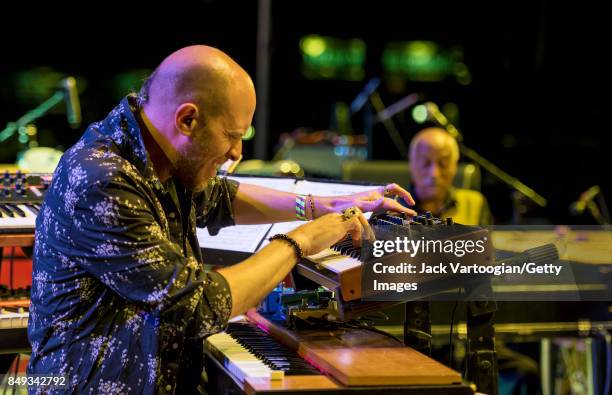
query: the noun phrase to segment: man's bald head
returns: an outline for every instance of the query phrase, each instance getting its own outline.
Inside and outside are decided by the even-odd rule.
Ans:
[[[194,102],[206,110],[209,115],[216,116],[227,110],[231,99],[231,94],[237,91],[254,97],[254,91],[252,82],[247,72],[225,53],[213,47],[198,45],[183,48],[166,57],[144,84],[140,92],[146,108],[151,107],[172,108],[186,102]]]
[[[422,130],[417,133],[410,142],[409,151],[409,160],[416,156],[416,151],[419,144],[427,145],[435,148],[439,150],[444,150],[450,152],[452,156],[451,157],[456,163],[459,158],[459,148],[456,141],[445,129],[438,127],[430,127]]]
[[[221,50],[205,46],[189,46],[176,51],[163,60],[146,82],[141,90],[142,118],[148,130],[171,164],[171,173],[180,179],[183,185],[194,190],[201,190],[208,179],[216,174],[216,168],[228,159],[236,160],[241,156],[242,137],[250,127],[255,109],[255,92],[252,81],[246,71]]]
[[[455,139],[444,129],[437,127],[430,127],[422,130],[415,135],[410,144],[409,155],[411,173],[418,199],[424,201],[442,201],[448,193],[457,170],[457,164],[459,157],[459,148]]]

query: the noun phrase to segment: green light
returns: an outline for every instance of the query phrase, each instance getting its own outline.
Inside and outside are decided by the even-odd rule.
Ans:
[[[427,109],[425,105],[418,105],[413,108],[412,112],[412,116],[415,122],[419,123],[420,124],[424,123],[427,119],[428,118],[428,114]]]
[[[456,76],[461,83],[467,81],[466,73],[470,73],[462,62],[463,58],[463,50],[458,46],[448,49],[440,47],[437,43],[430,41],[413,41],[397,42],[389,42],[385,47],[382,57],[382,65],[388,77],[394,77],[412,81],[435,82],[444,80],[447,76],[456,75],[458,69],[461,74]]]
[[[58,90],[61,80],[65,75],[48,67],[40,67],[17,72],[14,77],[15,89],[16,96],[20,102],[29,105],[36,105],[44,101],[51,96]]]
[[[304,54],[313,57],[317,57],[321,55],[326,49],[326,44],[325,40],[321,37],[316,35],[310,35],[305,37],[300,40],[300,46]]]
[[[362,79],[365,74],[364,68],[366,53],[366,45],[364,41],[360,39],[343,39],[332,37],[313,35],[309,35],[303,37],[300,41],[300,50],[302,57],[302,71],[305,77],[311,79],[339,79],[353,81]]]
[[[255,135],[255,130],[254,126],[251,125],[247,130],[243,137],[242,136],[242,140],[248,140],[252,139]]]

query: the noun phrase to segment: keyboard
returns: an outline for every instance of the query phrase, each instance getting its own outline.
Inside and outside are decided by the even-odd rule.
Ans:
[[[296,353],[290,350],[274,339],[269,334],[249,321],[229,323],[227,331],[209,336],[206,340],[207,348],[239,382],[244,383],[246,378],[269,378],[283,377],[287,375],[319,375],[321,374]]]
[[[361,283],[362,265],[366,262],[372,262],[372,259],[381,260],[372,256],[372,245],[365,242],[364,248],[354,248],[351,237],[348,236],[330,248],[301,260],[296,267],[297,274],[329,289],[338,292],[341,298],[340,302],[358,302],[361,297]],[[487,230],[479,227],[455,224],[451,217],[444,220],[433,217],[430,212],[410,219],[387,214],[374,215],[368,220],[378,240],[392,240],[398,237],[405,237],[409,239],[442,240],[464,239],[475,240],[487,236]],[[483,256],[481,264],[486,265],[492,262],[489,256]],[[420,261],[421,257],[418,253],[413,261]],[[431,275],[431,280],[438,279]],[[386,255],[383,259],[390,257]]]
[[[29,304],[29,300],[18,300],[14,301],[0,301],[0,329],[16,329],[27,328],[29,313],[28,314]]]
[[[4,352],[9,352],[19,350],[29,350],[30,346],[27,336],[27,329],[29,314],[29,306],[30,302],[28,298],[18,298],[4,299],[0,289],[0,355]]]
[[[34,233],[36,218],[40,210],[44,195],[50,184],[51,180],[51,174],[27,174],[18,172],[14,173],[5,172],[4,175],[0,175],[0,234],[7,234]]]

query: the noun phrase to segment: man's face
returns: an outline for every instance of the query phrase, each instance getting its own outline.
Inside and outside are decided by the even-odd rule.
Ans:
[[[229,159],[236,160],[240,157],[242,148],[242,138],[247,131],[251,124],[255,106],[254,97],[251,101],[248,97],[235,97],[229,108],[214,117],[209,117],[202,121],[204,126],[193,133],[192,141],[183,151],[177,167],[182,182],[184,186],[196,192],[202,191],[207,185],[208,181],[216,175],[218,167]]]
[[[415,187],[415,192],[419,200],[442,200],[448,193],[457,170],[457,160],[453,156],[452,147],[448,144],[444,144],[434,141],[423,140],[418,142],[416,148],[410,161],[410,168],[412,177]]]

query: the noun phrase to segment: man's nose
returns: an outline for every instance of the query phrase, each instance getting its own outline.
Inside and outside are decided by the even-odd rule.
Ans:
[[[236,161],[240,158],[242,149],[242,140],[239,140],[238,142],[231,147],[228,153],[228,156],[230,160]]]
[[[428,172],[429,176],[433,178],[437,178],[440,177],[441,171],[440,167],[438,165],[434,164],[429,167]]]

